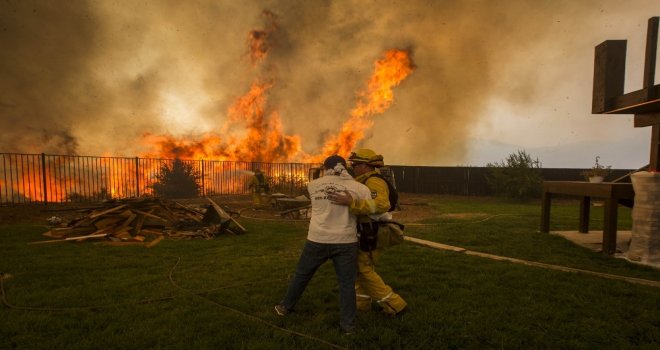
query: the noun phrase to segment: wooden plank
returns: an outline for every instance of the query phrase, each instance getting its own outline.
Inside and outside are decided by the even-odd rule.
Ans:
[[[200,216],[202,214],[192,209],[187,206],[175,201],[174,203],[179,207],[188,212],[195,215]]]
[[[114,212],[124,208],[127,207],[127,204],[124,204],[119,206],[106,210],[90,215],[88,217],[93,219],[99,216],[106,215],[106,214]]]
[[[140,210],[134,209],[133,210],[134,212],[142,215],[160,220],[167,223],[171,223],[171,221],[159,216],[152,214],[149,212],[145,212]]]
[[[593,183],[578,181],[543,181],[543,191],[556,194],[562,194],[580,196],[586,196],[598,198],[618,198],[616,199],[626,198],[630,199],[634,198],[634,191],[631,183],[613,183],[609,182],[597,183]]]
[[[128,231],[123,231],[113,234],[113,236],[122,240],[127,240],[132,238],[132,237]]]
[[[645,114],[660,111],[660,98],[656,98],[649,100],[647,98],[647,91],[643,89],[641,90],[637,90],[615,98],[613,100],[611,109],[607,110],[602,114]],[[656,85],[653,89],[653,96],[660,96],[660,85]]]
[[[151,248],[160,243],[164,238],[163,236],[158,236],[158,237],[145,245],[146,248]]]
[[[138,214],[139,218],[134,230],[134,233],[137,234],[140,232],[144,223],[146,216],[142,214]]]
[[[150,229],[143,229],[139,232],[145,235],[153,234],[154,235],[159,235],[159,236],[164,234],[162,231]]]
[[[53,228],[42,235],[49,237],[60,238],[71,235],[82,235],[91,233],[96,231],[98,228],[91,226],[85,226],[81,227],[77,227],[57,228]]]
[[[241,232],[242,233],[246,233],[247,231],[243,226],[239,224],[236,220],[226,213],[219,205],[214,202],[211,198],[207,197],[207,199],[215,210],[220,216],[222,218],[226,218],[228,219],[238,227]]]
[[[120,242],[108,241],[104,241],[100,242],[96,242],[93,244],[97,245],[108,246],[145,246],[145,243],[141,242],[128,242],[124,241]]]
[[[124,218],[119,216],[111,216],[107,217],[101,218],[94,222],[94,226],[98,228],[96,229],[101,229],[114,226],[123,220],[124,220]]]
[[[127,228],[134,219],[137,218],[138,214],[135,214],[131,212],[129,217],[121,224],[120,229]]]
[[[222,220],[228,220],[232,217],[224,211],[220,206],[211,199],[208,196],[207,199],[209,201],[213,208],[218,214]]]
[[[657,113],[639,114],[634,115],[634,127],[643,127],[652,126],[658,124],[660,124],[660,112]]]
[[[185,213],[185,216],[188,218],[192,219],[192,220],[197,222],[200,223],[202,222],[202,217],[198,215],[194,215],[190,213]]]
[[[82,236],[68,237],[63,239],[53,240],[44,241],[30,242],[27,244],[37,244],[50,243],[61,242],[70,241],[74,241],[91,238],[96,238],[103,237],[107,236],[107,233],[103,233],[101,234],[94,234]]]

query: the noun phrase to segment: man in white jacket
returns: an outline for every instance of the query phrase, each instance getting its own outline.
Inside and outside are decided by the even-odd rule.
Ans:
[[[357,312],[356,306],[355,283],[357,271],[357,255],[358,247],[356,217],[349,213],[348,207],[344,206],[332,205],[328,199],[328,195],[337,191],[348,191],[354,198],[367,199],[371,196],[369,189],[364,185],[354,180],[346,169],[346,162],[342,157],[335,155],[327,158],[324,163],[324,176],[309,182],[308,189],[312,206],[312,211],[307,238],[296,269],[295,275],[289,285],[286,295],[279,305],[275,306],[275,312],[282,317],[292,310],[302,295],[308,283],[318,268],[330,258],[333,262],[339,284],[340,302],[340,327],[345,334],[351,334],[355,331]]]

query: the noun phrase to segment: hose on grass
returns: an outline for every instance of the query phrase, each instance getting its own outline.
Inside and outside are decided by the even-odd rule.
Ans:
[[[268,321],[241,311],[230,306],[219,303],[203,295],[215,291],[245,285],[258,284],[255,282],[249,282],[200,291],[192,291],[184,288],[178,285],[173,278],[173,274],[181,259],[180,257],[176,256],[177,260],[169,272],[168,277],[170,284],[185,293],[166,297],[147,299],[136,302],[119,303],[102,305],[90,306],[56,307],[41,307],[17,306],[10,303],[7,298],[4,286],[4,280],[9,278],[10,274],[0,273],[0,291],[2,303],[8,308],[17,310],[34,311],[44,311],[48,312],[61,311],[95,310],[120,306],[144,304],[172,300],[176,298],[190,296],[195,296],[205,300],[221,308],[238,314],[252,321],[257,322],[286,333],[308,339],[318,343],[323,344],[336,349],[346,349],[346,348],[308,334],[287,329]],[[257,283],[260,284],[268,282],[289,280],[287,277],[273,280],[261,281]]]
[[[231,285],[222,287],[199,291],[187,291],[187,293],[180,294],[157,298],[151,298],[133,302],[116,303],[108,304],[85,306],[57,307],[44,307],[22,306],[13,305],[7,300],[4,285],[5,276],[9,275],[8,274],[0,274],[0,291],[2,302],[7,308],[18,310],[37,311],[64,311],[87,310],[98,310],[108,308],[114,308],[120,306],[148,304],[156,302],[167,301],[182,297],[199,294],[205,294],[216,291],[245,285],[256,284],[256,282],[249,282]],[[281,278],[265,281],[259,281],[262,283],[288,280],[288,278]]]
[[[523,216],[525,215],[517,214],[495,214],[497,215],[492,215],[487,217],[483,219],[472,221],[460,222],[438,223],[431,223],[427,224],[423,223],[406,223],[405,226],[436,226],[450,224],[471,224],[484,222],[492,219],[497,217],[508,216]]]
[[[195,294],[195,296],[199,297],[221,308],[238,314],[250,320],[260,323],[289,334],[294,335],[327,345],[332,348],[341,349],[347,349],[338,345],[310,335],[281,327],[273,323],[255,316],[223,304],[199,294]],[[169,278],[171,284],[175,287],[184,291],[188,291],[188,290],[178,285],[173,279],[172,274],[180,262],[180,257],[177,257],[177,261],[170,271]]]

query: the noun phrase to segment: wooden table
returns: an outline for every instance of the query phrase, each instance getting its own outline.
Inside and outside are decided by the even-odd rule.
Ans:
[[[549,233],[551,201],[553,194],[567,195],[580,197],[579,232],[586,233],[589,231],[589,219],[591,198],[599,198],[604,200],[604,217],[602,251],[605,254],[614,254],[616,250],[617,222],[618,208],[619,202],[623,200],[634,200],[634,191],[631,183],[613,183],[609,182],[595,183],[572,181],[543,181],[543,188],[540,231],[543,233]]]

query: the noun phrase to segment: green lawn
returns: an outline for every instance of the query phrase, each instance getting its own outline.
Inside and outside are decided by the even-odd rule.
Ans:
[[[281,319],[272,310],[284,293],[306,236],[306,223],[263,221],[238,219],[250,232],[241,236],[224,235],[213,240],[165,241],[153,248],[100,246],[87,243],[26,244],[42,239],[43,227],[26,225],[0,226],[0,271],[14,276],[4,282],[6,302],[17,308],[0,307],[0,348],[34,349],[321,349],[334,347],[356,349],[517,349],[559,348],[580,349],[658,349],[660,345],[660,289],[591,275],[562,272],[427,248],[408,243],[388,250],[379,263],[380,274],[409,302],[409,311],[394,320],[373,312],[359,314],[360,332],[348,338],[338,331],[338,293],[331,263],[323,266],[308,287],[295,312]],[[437,217],[407,228],[407,235],[498,255],[606,273],[660,281],[660,271],[591,252],[556,236],[538,233],[540,210],[539,203],[518,204],[487,198],[437,196],[429,204],[443,213],[482,213],[487,215],[462,219]],[[552,230],[577,228],[577,202],[553,202]],[[620,228],[630,228],[630,210],[620,210]],[[592,228],[597,229],[602,222],[601,210],[592,210]]]

